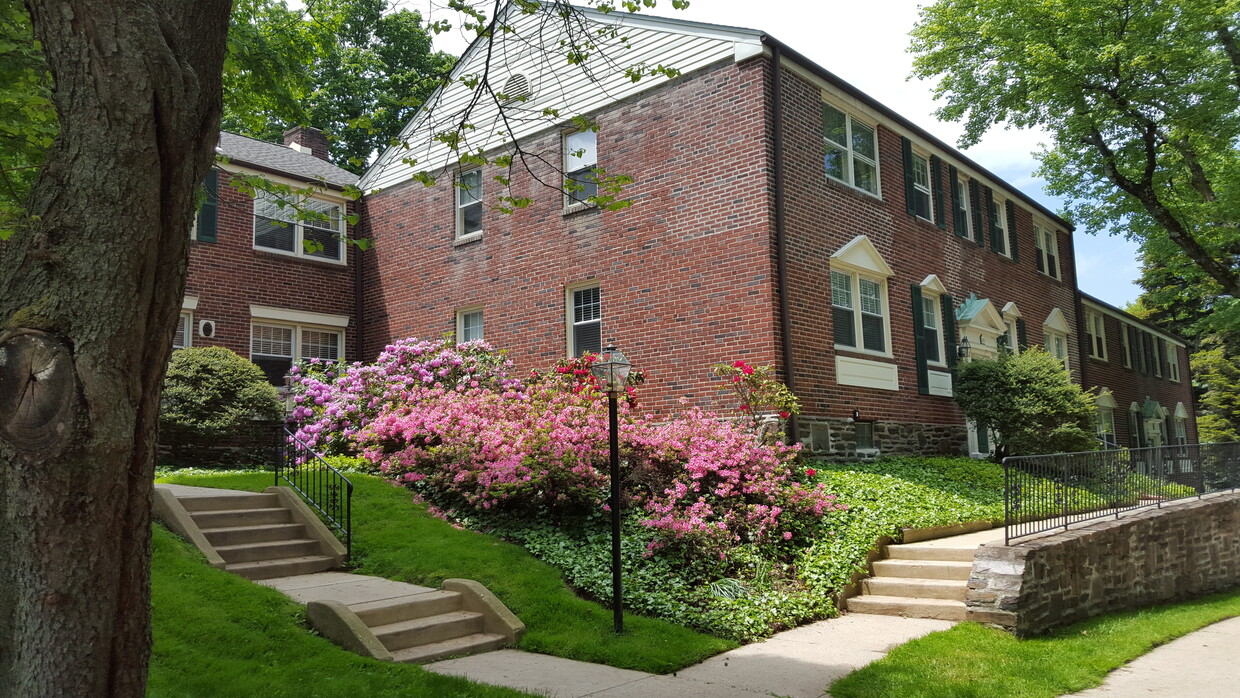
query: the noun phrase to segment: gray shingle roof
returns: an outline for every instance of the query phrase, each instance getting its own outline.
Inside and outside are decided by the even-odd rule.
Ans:
[[[220,137],[219,152],[238,164],[247,164],[306,180],[322,181],[337,187],[356,184],[358,177],[350,172],[309,154],[296,151],[288,147],[222,131]]]

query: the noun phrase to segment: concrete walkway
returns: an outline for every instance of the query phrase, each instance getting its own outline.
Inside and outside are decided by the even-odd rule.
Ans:
[[[1157,648],[1109,674],[1102,686],[1072,695],[1081,698],[1126,698],[1140,696],[1175,698],[1190,696],[1240,696],[1240,669],[1235,662],[1240,655],[1240,618],[1231,618],[1203,628]]]

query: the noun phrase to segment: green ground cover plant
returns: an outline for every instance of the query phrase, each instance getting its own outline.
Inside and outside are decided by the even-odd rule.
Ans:
[[[279,593],[209,566],[195,549],[158,525],[154,530],[152,568],[152,623],[153,645],[148,688],[149,696],[205,697],[252,696],[301,698],[446,696],[513,697],[528,694],[427,672],[417,666],[375,661],[348,652],[307,631],[302,607]]]
[[[1019,640],[1006,632],[967,622],[946,631],[936,632],[896,648],[884,658],[857,671],[830,685],[834,698],[871,698],[881,696],[899,696],[903,698],[1049,698],[1098,686],[1106,674],[1154,648],[1214,622],[1240,615],[1240,589],[1198,599],[1109,615],[1072,625],[1042,637]]]
[[[459,577],[475,579],[493,591],[528,627],[520,649],[655,673],[668,673],[736,646],[733,642],[703,634],[668,621],[636,615],[626,615],[625,633],[617,637],[612,631],[612,611],[573,592],[558,569],[533,557],[519,546],[496,537],[462,529],[428,514],[426,505],[414,503],[412,493],[371,475],[349,474],[356,487],[353,504],[355,572],[438,588],[444,578]],[[159,482],[260,492],[274,483],[271,472],[164,471]]]

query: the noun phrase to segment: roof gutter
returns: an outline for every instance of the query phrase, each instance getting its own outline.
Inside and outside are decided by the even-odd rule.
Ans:
[[[764,44],[771,47],[773,55],[782,54],[823,80],[833,85],[849,95],[863,102],[870,108],[943,151],[980,174],[997,183],[1007,184],[1003,179],[962,154],[954,147],[942,141],[907,119],[822,67],[769,34],[763,34],[761,39]],[[1072,231],[1074,226],[1021,191],[1009,186],[1009,190],[1024,202],[1052,220]]]
[[[789,287],[787,275],[786,226],[784,180],[782,98],[782,45],[776,43],[771,46],[772,52],[772,88],[771,92],[772,110],[771,122],[772,126],[774,218],[780,327],[785,386],[795,394],[796,390],[794,374],[790,314]],[[797,424],[795,414],[788,418],[785,436],[789,445],[797,442]]]

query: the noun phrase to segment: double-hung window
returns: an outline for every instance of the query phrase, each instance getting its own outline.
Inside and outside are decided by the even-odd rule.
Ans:
[[[956,185],[953,189],[953,224],[957,236],[968,239],[972,238],[971,213],[969,186],[969,181],[965,178],[961,177],[956,180]]]
[[[478,307],[457,311],[457,331],[458,341],[462,343],[484,339],[483,310]]]
[[[291,201],[266,191],[258,191],[254,200],[254,248],[304,257],[340,262],[344,260],[342,240],[346,229],[342,204],[316,199],[303,198],[297,201]]]
[[[342,334],[337,330],[253,321],[251,325],[251,361],[260,367],[273,385],[283,386],[285,376],[295,360],[310,360],[317,359],[323,362],[338,362],[342,357]]]
[[[1101,445],[1103,450],[1113,450],[1118,448],[1116,433],[1114,409],[1099,407],[1097,413],[1097,436]]]
[[[590,130],[567,133],[564,137],[565,157],[566,190],[569,204],[587,203],[590,198],[597,196],[598,188],[596,177],[597,159],[597,134]]]
[[[825,171],[828,176],[875,195],[879,195],[879,185],[875,129],[832,106],[824,103],[821,108],[821,115],[823,134]]]
[[[1033,229],[1036,252],[1036,265],[1037,271],[1053,278],[1060,279],[1056,233],[1041,226],[1035,225]]]
[[[929,159],[915,153],[911,157],[912,180],[913,186],[912,198],[913,208],[915,215],[925,220],[934,221]]]
[[[926,295],[922,299],[922,318],[925,358],[928,363],[937,364],[945,364],[945,357],[943,349],[943,336],[940,325],[942,316],[939,297]]]
[[[886,331],[886,297],[885,282],[872,279],[853,273],[831,271],[831,278],[834,336],[836,346],[840,348],[862,349],[870,352],[887,353]]]
[[[587,353],[598,353],[602,350],[601,333],[601,298],[599,285],[569,289],[568,298],[570,302],[568,322],[568,344],[572,356],[577,357]]]
[[[1180,374],[1178,362],[1178,349],[1175,345],[1168,343],[1166,347],[1166,352],[1168,368],[1168,380],[1175,382],[1180,382]]]
[[[456,223],[457,237],[462,237],[475,233],[481,232],[483,216],[482,193],[482,172],[479,168],[461,174],[457,177],[456,190]]]
[[[1090,356],[1103,361],[1107,360],[1105,325],[1104,316],[1100,313],[1087,311],[1086,328],[1087,338],[1090,348]]]
[[[1069,366],[1068,353],[1068,345],[1066,336],[1060,333],[1051,331],[1044,332],[1043,343],[1046,351],[1061,361],[1066,370]]]
[[[179,317],[176,331],[174,335],[172,347],[175,349],[185,348],[191,346],[192,342],[192,313],[183,311]]]
[[[990,202],[991,246],[994,251],[1002,255],[1010,256],[1008,239],[1010,223],[1007,219],[1007,212],[1005,202],[997,197],[989,196]]]

